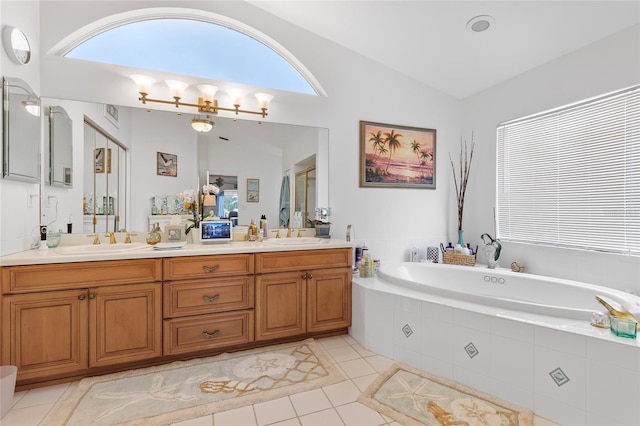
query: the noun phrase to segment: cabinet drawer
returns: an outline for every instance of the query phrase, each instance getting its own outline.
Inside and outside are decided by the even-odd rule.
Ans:
[[[247,343],[254,341],[254,314],[252,310],[241,311],[172,319],[164,321],[164,355],[173,355]]]
[[[162,277],[162,264],[160,259],[136,259],[93,262],[79,262],[56,264],[46,264],[4,267],[2,269],[2,289],[3,293],[20,292],[30,292],[57,289],[88,288],[86,287],[160,281]]]
[[[256,273],[286,272],[291,271],[299,271],[308,269],[327,268],[351,266],[352,256],[352,249],[348,248],[342,249],[329,249],[302,251],[278,252],[260,253],[256,254]]]
[[[180,280],[198,278],[208,278],[212,277],[253,274],[254,268],[253,254],[239,254],[235,255],[224,255],[202,256],[171,258],[167,258],[163,259],[164,271],[164,280]]]
[[[169,318],[235,310],[254,308],[254,278],[250,276],[241,276],[239,277],[216,278],[207,280],[185,281],[176,281],[164,285],[164,317]]]

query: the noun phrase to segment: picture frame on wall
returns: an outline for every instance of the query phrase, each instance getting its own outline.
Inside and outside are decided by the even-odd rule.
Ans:
[[[177,177],[177,155],[160,152],[157,152],[157,175],[173,177]]]
[[[259,179],[249,178],[247,180],[247,202],[259,202]]]
[[[105,104],[104,107],[104,115],[106,119],[110,122],[117,128],[119,128],[119,109],[117,106],[110,104]]]
[[[364,121],[360,121],[360,187],[409,188],[436,189],[436,129],[413,127]]]

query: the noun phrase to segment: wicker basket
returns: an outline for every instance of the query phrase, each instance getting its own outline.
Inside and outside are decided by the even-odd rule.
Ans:
[[[476,255],[467,255],[459,253],[455,253],[450,251],[445,251],[443,246],[441,243],[442,255],[444,264],[448,264],[468,266],[474,266],[476,261]]]

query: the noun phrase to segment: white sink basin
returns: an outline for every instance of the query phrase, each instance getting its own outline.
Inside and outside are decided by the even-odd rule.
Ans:
[[[262,242],[269,244],[284,245],[291,245],[312,244],[319,244],[324,242],[325,240],[320,238],[310,237],[293,237],[289,238],[270,238]]]
[[[76,255],[85,254],[93,254],[116,253],[132,251],[146,248],[151,246],[145,243],[119,243],[115,244],[101,244],[95,245],[91,244],[87,244],[71,246],[64,246],[56,248],[56,252],[62,254]]]

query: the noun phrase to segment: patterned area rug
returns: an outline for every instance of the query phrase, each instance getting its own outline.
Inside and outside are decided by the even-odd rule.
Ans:
[[[46,419],[46,424],[65,425],[154,425],[169,424],[268,400],[345,380],[343,376],[332,364],[312,338],[301,342],[280,345],[188,361],[180,361],[165,365],[134,370],[91,378],[83,379],[69,398],[61,402],[52,416]]]
[[[528,426],[532,424],[533,413],[528,410],[523,410],[495,398],[446,380],[431,376],[403,365],[395,364],[370,385],[358,400],[364,404],[397,421],[405,426],[431,425],[492,426]]]

